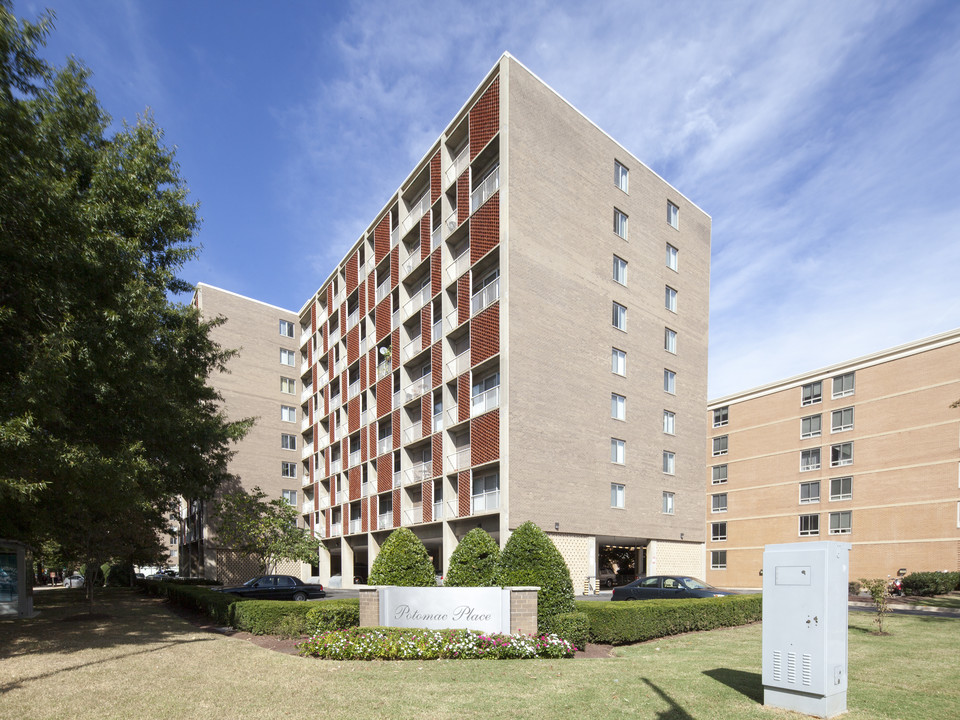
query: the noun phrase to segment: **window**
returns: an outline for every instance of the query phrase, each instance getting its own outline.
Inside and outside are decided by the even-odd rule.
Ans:
[[[611,462],[617,464],[624,464],[625,450],[625,441],[619,439],[611,438]]]
[[[613,261],[613,279],[618,283],[625,286],[627,285],[627,262],[614,254]]]
[[[805,406],[813,404],[820,403],[822,398],[822,391],[821,393],[822,383],[819,381],[807,384],[802,387],[802,398],[801,405]]]
[[[669,286],[665,286],[665,307],[672,312],[677,313],[677,291]]]
[[[616,302],[613,302],[612,313],[612,323],[614,327],[622,331],[626,331],[626,318],[627,308]]]
[[[727,568],[727,551],[711,551],[711,570],[721,570]]]
[[[472,386],[471,405],[471,416],[476,416],[499,407],[499,389],[500,379],[499,370],[475,381]],[[425,366],[423,377],[429,377],[429,366]]]
[[[853,429],[854,423],[854,408],[851,407],[833,411],[831,415],[831,432],[838,432],[847,431]]]
[[[676,355],[677,349],[677,333],[673,330],[669,328],[665,328],[664,350]]]
[[[663,415],[663,432],[670,435],[675,435],[675,413],[668,410],[664,410]]]
[[[627,226],[628,216],[619,210],[614,208],[614,230],[617,235],[624,239],[627,239]]]
[[[292,462],[281,462],[281,476],[287,478],[297,478],[297,468],[296,463]]]
[[[665,474],[673,475],[675,474],[676,458],[675,453],[670,451],[663,451],[662,458],[662,469]]]
[[[815,448],[801,451],[801,456],[800,471],[802,472],[816,470],[820,468],[821,464],[821,459],[820,448]]]
[[[831,446],[831,467],[835,467],[849,465],[853,463],[853,442],[835,444]]]
[[[718,523],[711,523],[711,540],[715,542],[723,541],[727,540],[727,522],[720,522]]]
[[[820,499],[820,481],[800,482],[800,495],[799,500],[800,504],[819,503]]]
[[[618,420],[625,420],[625,397],[615,393],[611,393],[611,417]]]
[[[291,321],[281,320],[279,322],[279,331],[280,335],[287,337],[294,338],[294,325]]]
[[[726,463],[720,465],[712,466],[712,484],[723,484],[727,482],[728,476],[728,471]]]
[[[668,268],[675,271],[678,271],[678,249],[670,244],[666,244],[666,259],[665,263]]]
[[[281,420],[287,422],[296,422],[296,408],[294,407],[282,405],[281,408]]]
[[[672,394],[676,394],[676,372],[666,369],[664,371],[664,391]]]
[[[294,352],[289,350],[281,349],[280,352],[280,363],[289,366],[294,366],[295,360]]]
[[[726,512],[727,510],[727,493],[719,493],[711,495],[711,512],[715,513]]]
[[[281,434],[281,448],[289,450],[296,450],[296,436],[291,434]]]
[[[670,492],[664,491],[662,495],[662,514],[674,514],[674,493]]]
[[[852,531],[852,511],[837,512],[830,513],[829,518],[829,534],[850,534]]]
[[[714,438],[712,442],[712,454],[714,457],[728,454],[728,436],[725,435]]]
[[[670,226],[678,230],[679,222],[679,208],[673,202],[667,201],[667,221]]]
[[[625,372],[626,352],[612,347],[611,364],[611,369],[614,374],[625,376]]]
[[[618,508],[625,508],[625,503],[624,499],[625,487],[623,484],[611,483],[611,507]]]
[[[499,473],[493,473],[478,477],[474,477],[472,483],[471,506],[471,514],[497,509],[499,506]]]
[[[821,414],[802,418],[801,425],[801,438],[819,437],[821,434]]]
[[[297,501],[297,490],[282,490],[282,498],[289,504],[296,507]]]
[[[799,515],[799,536],[814,536],[819,535],[819,515],[815,514]]]
[[[724,426],[728,424],[729,410],[727,405],[726,406],[713,410],[713,427],[715,428]]]
[[[852,498],[852,477],[846,477],[834,478],[830,480],[830,501],[848,500]]]
[[[295,394],[296,390],[296,381],[293,379],[281,377],[281,392],[288,394]]]
[[[832,398],[838,398],[853,395],[855,391],[855,373],[851,372],[833,378]]]
[[[614,178],[615,186],[624,192],[628,194],[628,186],[629,172],[627,168],[617,161],[615,161]]]

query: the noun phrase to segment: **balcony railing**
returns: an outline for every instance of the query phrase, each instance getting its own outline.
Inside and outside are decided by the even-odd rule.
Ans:
[[[339,375],[343,371],[346,366],[346,357],[342,357],[334,363],[334,376]]]
[[[409,385],[405,388],[404,397],[404,402],[408,402],[416,398],[421,396],[430,389],[432,382],[431,374],[427,374]]]
[[[456,377],[470,369],[470,350],[468,349],[455,357],[455,358],[447,363],[447,366],[451,374]]]
[[[401,393],[399,390],[395,392],[394,391],[393,396],[392,407],[394,410],[398,409],[401,405]]]
[[[333,307],[338,310],[346,298],[346,293],[345,289],[335,294],[333,300]]]
[[[462,173],[469,163],[469,142],[454,160],[449,168],[445,171],[445,178],[448,185],[453,184]]]
[[[320,308],[317,312],[317,326],[319,327],[328,320],[329,314],[326,308]]]
[[[309,413],[303,411],[302,415],[301,424],[300,422],[301,431],[306,431],[311,426]]]
[[[420,291],[404,304],[403,309],[403,318],[405,320],[411,317],[425,305],[431,299],[431,285],[427,284]]]
[[[441,431],[444,426],[442,409],[441,411],[433,415],[432,422],[432,432],[435,433]]]
[[[383,455],[392,451],[393,447],[393,439],[392,434],[378,439],[377,447],[378,455]]]
[[[459,315],[459,310],[456,308],[444,318],[447,325],[447,330],[450,331],[460,326]]]
[[[428,460],[415,465],[404,472],[404,484],[406,485],[418,483],[430,478],[433,476],[433,465],[432,460]]]
[[[459,422],[459,409],[457,405],[454,405],[453,407],[446,410],[446,425],[448,428],[455,425]]]
[[[499,407],[499,385],[471,398],[471,416],[475,416],[486,412],[495,408]]]
[[[497,490],[477,495],[471,496],[471,515],[498,509],[499,507],[499,490]]]
[[[368,337],[362,337],[359,341],[359,354],[364,355],[368,348]]]
[[[462,275],[470,266],[470,255],[469,248],[468,248],[453,260],[446,268],[447,275],[451,281],[456,279]]]
[[[378,529],[387,529],[393,527],[393,515],[392,511],[378,515]]]
[[[445,517],[450,518],[454,518],[459,517],[459,510],[458,499],[455,498],[445,502]]]
[[[402,358],[406,361],[423,351],[422,342],[422,335],[418,335],[412,340],[404,346]]]
[[[403,437],[404,443],[410,443],[419,440],[423,437],[422,424],[422,420],[417,420],[415,424],[403,431]]]
[[[330,462],[330,473],[333,474],[340,473],[342,470],[342,459],[338,459]]]
[[[368,408],[369,409],[361,411],[360,420],[360,425],[364,426],[372,422],[375,417],[372,410]]]
[[[421,261],[421,247],[419,243],[411,249],[407,257],[401,265],[401,278],[402,278],[409,274]]]
[[[347,318],[346,327],[345,331],[348,332],[359,323],[359,308],[358,308],[349,313]]]
[[[313,500],[307,500],[303,502],[301,512],[304,514],[308,514],[314,512],[314,504]]]
[[[338,328],[331,330],[329,336],[328,340],[328,344],[332,346],[335,343],[339,340],[340,336],[340,330],[338,325]]]
[[[392,477],[392,487],[397,488],[401,487],[401,471],[395,470]]]
[[[318,451],[323,450],[329,446],[329,436],[328,432],[323,432],[321,431],[318,438],[316,442],[316,447]]]
[[[306,385],[303,389],[301,393],[301,402],[305,402],[313,393],[313,385]]]
[[[313,441],[304,445],[301,452],[301,460],[305,460],[309,458],[313,454],[314,450],[314,446]]]
[[[376,289],[376,303],[378,303],[384,299],[390,293],[391,278],[388,276]]]
[[[390,237],[391,243],[391,249],[395,247],[399,242],[400,236],[399,227],[395,227],[391,229]]]
[[[433,343],[439,341],[442,335],[442,318],[438,317],[432,325],[432,332],[431,339]]]
[[[436,249],[441,244],[443,237],[443,226],[442,224],[432,229],[431,234],[431,251]]]
[[[359,379],[348,385],[348,400],[353,398],[357,396],[360,392],[361,388],[360,380]]]
[[[442,501],[440,502],[434,502],[432,508],[432,521],[440,521],[443,517],[443,505]]]
[[[356,534],[361,532],[361,519],[357,518],[358,519],[351,519],[349,522],[349,534]]]
[[[329,405],[331,410],[335,408],[340,406],[341,395],[338,393],[331,396]]]
[[[471,315],[475,315],[499,299],[500,293],[500,280],[498,276],[494,281],[485,286],[471,297]]]
[[[468,469],[471,465],[471,446],[466,446],[447,456],[448,466],[448,471],[452,472],[457,471],[457,472]]]
[[[307,372],[310,367],[310,363],[308,359],[304,359],[301,363],[300,368],[300,372],[301,376]]]
[[[342,523],[332,523],[330,527],[330,537],[336,537],[342,535]]]
[[[427,189],[411,208],[409,212],[401,223],[401,233],[405,235],[429,210],[430,206],[430,193]]]
[[[319,498],[317,502],[318,506],[318,510],[324,510],[330,506],[329,492],[321,492]]]
[[[368,481],[361,484],[361,497],[369,497],[373,492],[373,483]]]
[[[359,449],[350,452],[348,458],[349,463],[349,467],[354,467],[360,463],[361,457],[361,453]]]
[[[418,524],[423,522],[422,515],[422,507],[416,507],[404,511],[404,516],[405,524]]]
[[[314,529],[314,536],[321,539],[326,538],[325,528],[325,524],[321,521],[318,520],[315,524]]]
[[[496,166],[484,179],[476,189],[472,192],[470,197],[471,203],[470,209],[472,214],[499,189],[499,166]]]
[[[379,363],[377,367],[377,380],[382,379],[387,376],[392,372],[392,363],[389,357],[387,359]]]
[[[400,316],[399,309],[394,310],[391,316],[391,329],[396,330],[399,326],[400,320]]]

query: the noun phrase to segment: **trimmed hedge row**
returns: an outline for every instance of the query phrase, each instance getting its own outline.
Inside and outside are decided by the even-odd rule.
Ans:
[[[587,613],[578,611],[570,613],[563,613],[543,618],[539,623],[539,632],[546,635],[553,634],[565,640],[579,649],[583,649],[589,640],[590,634],[590,619]]]
[[[910,595],[931,596],[945,594],[960,588],[960,572],[914,572],[903,577],[903,586],[906,593]]]
[[[589,617],[589,638],[591,642],[618,645],[640,642],[681,633],[742,625],[761,620],[762,599],[760,594],[699,599],[651,600],[632,602],[618,602],[576,601],[577,609]]]
[[[329,599],[319,603],[312,603],[306,615],[307,626],[305,634],[314,634],[343,629],[359,626],[359,599]]]

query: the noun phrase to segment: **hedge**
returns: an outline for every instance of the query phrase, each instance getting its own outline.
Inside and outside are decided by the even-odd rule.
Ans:
[[[681,633],[742,625],[761,620],[762,599],[760,594],[726,596],[718,598],[603,602],[597,601],[576,601],[577,609],[589,617],[589,638],[591,642],[618,645],[635,643]]]
[[[554,634],[571,644],[578,649],[583,649],[589,640],[590,619],[587,613],[579,612],[563,613],[546,617],[539,624],[539,631],[544,634]]]
[[[960,572],[914,572],[903,577],[903,583],[904,591],[909,595],[932,596],[944,594],[960,588]]]
[[[359,599],[352,599],[347,598],[329,600],[319,603],[312,603],[306,615],[306,634],[314,634],[343,629],[359,626]]]

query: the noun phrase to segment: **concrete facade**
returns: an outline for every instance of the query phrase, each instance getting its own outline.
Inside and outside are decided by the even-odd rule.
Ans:
[[[704,495],[702,487],[711,219],[507,54],[503,56],[299,315],[305,491],[304,519],[323,541],[319,578],[363,576],[393,528],[407,525],[424,541],[441,575],[459,538],[481,525],[503,545],[514,528],[530,519],[552,535],[570,567],[575,587],[595,580],[598,552],[605,545],[645,547],[660,542],[673,569],[702,576]]]
[[[211,376],[210,383],[222,394],[224,412],[231,421],[255,417],[256,422],[245,437],[237,444],[229,468],[244,489],[260,488],[270,499],[286,497],[300,507],[302,502],[301,398],[299,348],[300,322],[296,312],[283,309],[201,283],[196,288],[193,301],[204,319],[225,318],[225,322],[211,330],[211,336],[221,347],[239,351],[227,364],[228,371]],[[229,582],[245,581],[260,571],[251,561],[217,544],[210,504],[186,500],[181,508],[180,565],[181,573]],[[276,571],[301,576],[300,564],[296,562]]]
[[[960,410],[949,406],[960,397],[960,329],[710,402],[707,414],[709,425],[706,480],[707,581],[717,586],[759,588],[764,544],[826,540],[851,542],[850,579],[888,577],[905,567],[908,571],[957,570],[960,565]]]

